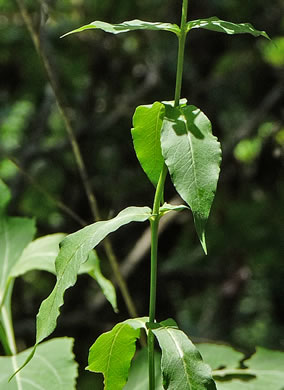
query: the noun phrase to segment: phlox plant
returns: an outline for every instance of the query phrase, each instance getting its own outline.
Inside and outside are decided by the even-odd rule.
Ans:
[[[188,21],[188,0],[182,0],[181,24],[142,21],[137,19],[117,24],[95,21],[70,32],[63,36],[99,29],[112,34],[117,34],[140,30],[165,31],[175,35],[178,43],[176,81],[173,101],[158,101],[136,107],[133,118],[132,139],[137,158],[142,168],[155,189],[152,207],[127,207],[112,219],[93,223],[66,237],[57,237],[60,247],[55,263],[56,283],[52,292],[41,304],[37,317],[36,344],[20,358],[10,362],[15,372],[6,389],[16,383],[18,389],[25,389],[25,383],[21,386],[21,379],[32,365],[39,361],[39,353],[44,346],[49,351],[48,344],[42,342],[54,331],[64,298],[65,291],[76,283],[77,275],[82,272],[92,272],[101,286],[108,282],[100,274],[93,249],[111,233],[131,222],[149,222],[151,229],[151,263],[149,312],[146,317],[132,318],[116,324],[113,329],[99,336],[90,349],[87,370],[104,375],[104,389],[109,390],[131,389],[168,390],[243,390],[255,389],[283,390],[284,377],[283,372],[284,360],[283,353],[259,348],[253,356],[246,360],[243,354],[223,345],[201,344],[196,347],[172,318],[156,321],[156,304],[159,222],[166,213],[184,211],[192,211],[195,228],[203,250],[207,254],[205,228],[216,190],[220,171],[221,157],[221,145],[212,133],[212,126],[206,115],[187,98],[181,96],[183,73],[184,54],[188,36],[193,29],[204,29],[232,35],[246,33],[256,37],[269,38],[266,32],[257,30],[249,23],[238,24],[222,20],[216,17]],[[22,273],[13,267],[2,279],[8,282],[1,285],[2,309],[8,307],[4,299],[11,294],[11,281]],[[167,176],[171,180],[177,192],[185,203],[180,205],[173,205],[165,202],[166,195],[164,189]],[[136,351],[137,341],[143,334],[147,334],[147,350]],[[2,341],[7,338],[7,350],[9,346],[8,332],[9,314],[6,321],[1,321],[3,326]],[[21,245],[20,253],[32,237],[28,237]],[[155,339],[161,352],[155,352]],[[51,389],[64,389],[68,387],[47,387]],[[108,293],[107,298],[116,306]],[[69,389],[73,388],[74,384],[69,384]]]

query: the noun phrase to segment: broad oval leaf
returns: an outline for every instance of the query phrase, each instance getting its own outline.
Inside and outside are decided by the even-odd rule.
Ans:
[[[237,24],[232,22],[221,20],[217,17],[210,17],[212,18],[194,20],[187,23],[187,31],[196,28],[201,28],[213,31],[220,32],[228,34],[236,34],[247,33],[252,35],[255,37],[262,36],[268,39],[270,39],[265,31],[260,31],[256,29],[249,23],[245,23]]]
[[[180,28],[175,24],[159,22],[151,22],[143,21],[136,19],[135,20],[127,21],[117,24],[110,24],[106,22],[100,21],[95,21],[89,24],[76,29],[63,35],[62,37],[75,33],[78,33],[86,30],[95,29],[99,29],[109,33],[116,34],[123,33],[136,30],[159,30],[172,32],[179,36]]]
[[[92,346],[89,353],[89,364],[87,368],[89,370],[95,372],[103,373],[104,379],[105,390],[121,390],[126,383],[131,362],[136,349],[136,341],[140,334],[140,330],[134,328],[125,322],[123,323],[118,323],[112,330],[101,335]]]
[[[55,338],[40,345],[35,353],[34,357],[30,364],[22,371],[15,376],[10,382],[8,382],[10,375],[14,372],[17,367],[21,366],[31,352],[31,348],[13,356],[0,357],[0,365],[1,369],[0,382],[0,390],[29,390],[33,389],[48,390],[75,390],[76,386],[77,368],[77,364],[74,360],[74,356],[72,351],[73,343],[73,339],[67,338]]]
[[[62,241],[60,251],[56,261],[57,282],[52,292],[46,300],[42,302],[37,318],[37,331],[36,342],[37,344],[52,333],[56,326],[57,317],[59,316],[59,309],[63,303],[63,298],[65,290],[72,286],[76,283],[78,271],[82,263],[86,261],[90,251],[104,239],[109,234],[122,226],[134,221],[138,222],[142,222],[148,219],[151,215],[151,209],[148,207],[129,207],[122,211],[113,219],[106,221],[100,221],[86,227],[74,233],[69,235]]]
[[[161,150],[161,140],[160,142],[161,131],[165,109],[164,105],[158,101],[153,104],[149,105],[138,106],[135,111],[133,118],[133,127],[131,131],[133,140],[134,148],[138,159],[143,169],[154,186],[156,187],[163,167],[164,161]]]
[[[166,110],[161,135],[161,140],[162,152],[170,173],[172,181],[178,192],[192,210],[196,229],[203,248],[206,254],[205,231],[205,227],[216,190],[219,175],[221,159],[221,149],[216,137],[213,136],[210,121],[200,109],[192,105],[188,106],[173,107],[166,105]]]
[[[166,326],[158,323],[155,327],[152,327],[152,331],[157,339],[162,351],[161,367],[163,379],[163,385],[165,390],[216,390],[216,386],[212,377],[210,367],[206,364],[203,361],[200,354],[185,333],[173,326]]]

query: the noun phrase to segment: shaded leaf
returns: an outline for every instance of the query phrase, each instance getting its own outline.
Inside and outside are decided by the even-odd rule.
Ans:
[[[242,353],[235,350],[231,347],[226,345],[206,343],[196,344],[197,349],[198,349],[202,356],[204,361],[210,365],[213,370],[219,369],[220,367],[235,368],[239,366],[239,362],[245,357]]]
[[[249,23],[245,23],[237,24],[232,22],[221,20],[217,17],[210,17],[212,18],[194,20],[187,23],[187,31],[196,28],[201,28],[218,32],[222,32],[228,34],[236,34],[247,33],[252,35],[255,37],[262,36],[268,39],[270,39],[265,31],[260,31],[256,29]]]
[[[86,30],[95,29],[99,29],[109,33],[116,34],[137,30],[160,30],[169,31],[179,35],[180,29],[176,24],[157,22],[151,22],[143,21],[137,19],[129,21],[126,21],[119,24],[111,24],[101,21],[95,21],[87,25],[85,25],[79,28],[65,34],[61,37],[64,37],[70,34],[81,32]]]
[[[30,364],[21,372],[8,383],[10,375],[14,372],[17,367],[21,366],[31,352],[31,348],[14,356],[0,357],[0,365],[1,369],[0,378],[0,390],[29,390],[33,389],[50,390],[70,390],[75,389],[77,373],[77,365],[74,360],[74,356],[72,352],[73,340],[69,338],[57,338],[46,342],[40,345],[35,353],[34,357]]]
[[[157,184],[163,167],[164,161],[161,150],[161,144],[160,139],[161,131],[165,109],[163,104],[159,102],[155,102],[154,104],[148,105],[138,106],[135,111],[133,118],[133,127],[131,131],[135,150],[138,159],[143,169],[152,183],[156,186]]]
[[[5,209],[9,202],[11,198],[11,194],[9,189],[7,185],[0,179],[0,213]]]
[[[131,365],[129,374],[129,378],[123,390],[149,390],[148,367],[148,352],[146,348],[137,353]],[[163,390],[161,372],[160,365],[161,357],[159,352],[155,352],[155,390]]]
[[[284,373],[283,369],[284,365],[284,352],[268,350],[268,349],[258,347],[255,354],[251,357],[242,363],[248,368],[239,368],[239,362],[234,365],[232,363],[236,356],[234,356],[235,352],[232,348],[231,351],[227,350],[223,358],[220,351],[219,355],[219,363],[224,367],[221,369],[213,371],[213,375],[216,381],[218,390],[283,390],[284,386]],[[218,349],[224,346],[216,346],[216,353]],[[226,359],[229,358],[229,363]]]
[[[116,230],[120,227],[133,221],[142,222],[148,219],[151,214],[151,209],[147,207],[130,207],[120,212],[114,219],[106,221],[100,221],[86,227],[74,233],[69,235],[62,241],[60,251],[56,261],[57,282],[52,292],[49,296],[41,305],[37,318],[37,332],[36,343],[38,343],[51,334],[56,326],[57,318],[59,314],[59,309],[63,303],[63,296],[66,289],[74,285],[76,281],[79,269],[82,263],[86,261],[90,251],[97,245],[110,233]]]
[[[100,262],[98,257],[96,251],[92,250],[89,254],[88,260],[82,264],[80,268],[79,273],[88,273],[99,285],[104,295],[109,302],[112,306],[114,311],[118,313],[117,304],[116,292],[113,285],[110,280],[109,280],[102,274],[100,266]]]
[[[92,346],[90,349],[88,370],[95,372],[103,373],[104,377],[105,390],[119,390],[123,388],[127,380],[131,361],[134,355],[136,348],[136,341],[140,334],[140,330],[132,327],[125,322],[123,323],[118,323],[112,330],[101,335]]]
[[[205,231],[205,227],[216,190],[219,175],[221,159],[221,152],[220,145],[216,138],[212,134],[211,124],[209,120],[200,109],[192,105],[188,106],[182,106],[174,108],[167,105],[162,129],[161,138],[162,152],[167,166],[168,166],[172,181],[181,197],[185,200],[192,210],[196,229],[203,248],[206,254]]]
[[[203,362],[200,354],[185,333],[173,326],[164,326],[157,324],[157,328],[151,328],[158,341],[162,351],[161,367],[163,378],[163,385],[165,390],[169,389],[170,390],[214,390],[216,387],[211,375],[211,370],[209,366]]]
[[[0,256],[0,307],[8,283],[11,271],[18,260],[23,250],[32,239],[35,233],[35,224],[34,220],[26,218],[8,217],[2,216],[0,219],[0,249],[1,247]]]

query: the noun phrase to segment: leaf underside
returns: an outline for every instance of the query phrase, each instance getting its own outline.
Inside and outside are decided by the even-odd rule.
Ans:
[[[172,32],[178,35],[181,29],[175,24],[159,22],[151,22],[143,21],[136,19],[135,20],[127,21],[117,24],[110,24],[106,22],[100,21],[95,21],[89,24],[76,29],[63,35],[62,37],[75,33],[78,33],[86,30],[95,29],[99,29],[109,33],[116,34],[123,33],[136,30],[156,30],[167,31]]]
[[[284,352],[270,350],[258,347],[256,349],[256,353],[249,358],[245,359],[245,357],[242,353],[235,351],[232,347],[220,345],[205,344],[201,344],[196,347],[200,350],[205,361],[209,363],[213,369],[213,376],[216,382],[218,390],[284,390]]]
[[[8,381],[10,376],[15,370],[15,368],[21,366],[31,352],[31,348],[13,356],[0,357],[0,365],[1,369],[0,382],[0,390],[29,390],[33,389],[50,390],[71,390],[75,389],[75,380],[77,376],[77,364],[74,360],[74,356],[72,352],[73,343],[73,339],[67,338],[57,338],[43,343],[38,347],[33,359],[28,366],[9,382]]]
[[[237,24],[232,22],[221,20],[217,17],[210,17],[212,18],[194,20],[187,23],[187,31],[197,28],[201,28],[213,31],[220,32],[232,35],[233,34],[238,34],[247,33],[252,35],[255,37],[262,36],[268,39],[270,39],[265,31],[260,31],[256,29],[249,23],[243,23]]]
[[[216,137],[212,136],[211,124],[209,120],[200,109],[192,105],[173,108],[167,104],[161,135],[162,152],[170,173],[172,181],[177,191],[180,195],[190,207],[193,213],[196,230],[204,250],[206,254],[205,231],[205,227],[216,190],[219,175],[221,159],[221,149]]]

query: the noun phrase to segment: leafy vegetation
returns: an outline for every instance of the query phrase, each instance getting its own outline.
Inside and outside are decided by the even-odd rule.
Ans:
[[[70,111],[62,98],[55,75],[53,65],[42,42],[45,15],[49,16],[47,3],[43,2],[41,27],[39,33],[28,13],[34,10],[33,5],[28,11],[23,0],[17,0],[23,19],[28,27],[36,49],[41,56],[61,115],[51,113],[50,118],[56,140],[63,124],[66,128],[78,168],[95,222],[64,238],[63,234],[49,235],[31,242],[35,233],[34,221],[27,218],[9,218],[5,210],[10,198],[9,189],[0,180],[1,202],[1,239],[3,248],[1,278],[1,328],[0,336],[5,353],[12,356],[5,360],[14,373],[8,386],[22,387],[24,382],[31,380],[29,376],[22,375],[34,362],[40,366],[39,350],[50,343],[38,344],[54,331],[65,291],[75,284],[79,273],[87,273],[95,279],[116,312],[117,306],[113,285],[101,274],[99,257],[93,250],[102,240],[105,252],[130,315],[137,318],[137,312],[118,264],[110,241],[105,239],[108,234],[133,221],[141,222],[150,221],[151,233],[151,261],[149,317],[131,319],[117,324],[112,330],[100,336],[90,349],[88,370],[103,373],[105,389],[128,388],[127,380],[134,381],[136,388],[195,389],[268,388],[281,390],[283,381],[280,367],[283,359],[283,353],[260,348],[249,360],[240,359],[240,355],[229,348],[207,345],[201,347],[201,356],[188,337],[172,320],[156,323],[157,259],[159,225],[163,223],[165,214],[172,215],[171,211],[192,210],[195,227],[204,251],[206,254],[205,228],[217,186],[221,160],[220,144],[212,134],[211,123],[202,111],[181,97],[181,93],[186,36],[192,29],[203,28],[228,34],[246,33],[267,38],[267,34],[254,28],[251,24],[227,22],[216,17],[187,21],[187,0],[182,1],[182,16],[180,25],[157,22],[145,22],[137,19],[119,24],[113,24],[97,21],[74,30],[70,33],[99,29],[114,34],[136,30],[163,30],[174,32],[178,41],[178,53],[175,96],[174,102],[158,101],[152,104],[140,106],[136,109],[133,119],[132,139],[137,157],[144,171],[155,188],[153,207],[127,207],[114,218],[101,218],[97,200],[92,192],[86,169],[74,131]],[[11,297],[15,278],[34,270],[44,270],[56,274],[57,281],[51,294],[41,305],[37,318],[37,335],[35,347],[18,355],[14,335],[11,311]],[[248,166],[259,160],[268,139],[274,139],[281,154],[281,126],[270,117],[258,130],[258,135],[253,138],[245,133],[246,139],[239,138],[234,150],[235,158]],[[2,136],[5,153],[11,154],[23,140],[23,130],[26,122],[34,113],[31,104],[23,104],[24,109],[10,111],[10,120],[4,124]],[[135,353],[136,341],[139,337],[143,346],[145,331],[148,339],[148,360],[149,382],[136,383],[134,377],[141,378],[141,367],[138,371],[135,362],[129,371],[131,361]],[[56,201],[52,193],[52,184],[46,191],[40,183],[30,178],[37,189],[49,199],[51,212],[54,204],[83,226],[87,223],[64,203]],[[223,289],[238,297],[240,286],[247,279],[250,271],[247,266],[239,266]],[[169,193],[166,181],[168,171],[175,189],[188,206],[164,203],[164,197]],[[1,175],[7,179],[15,174],[10,163],[26,173],[15,159],[8,156],[4,161]],[[211,311],[203,305],[205,316],[200,328],[206,329],[218,313],[216,307]],[[264,58],[275,65],[276,54],[265,46],[260,45]],[[124,42],[126,51],[138,53],[135,35]],[[53,213],[48,223],[57,231],[62,216]],[[265,107],[279,99],[281,89],[275,87]],[[64,177],[54,169],[55,189],[59,189]],[[64,368],[73,358],[70,348],[62,358]],[[161,362],[154,352],[155,337],[162,351]],[[99,163],[103,172],[109,168],[102,153]],[[100,190],[106,200],[111,193],[111,185]],[[74,388],[75,364],[71,363],[73,369],[68,386]],[[194,261],[200,268],[200,252],[192,251]],[[220,361],[210,360],[212,348],[220,355]],[[26,195],[30,207],[36,205],[32,196]],[[104,112],[105,99],[101,97],[99,112]],[[143,352],[137,358],[145,369]],[[57,146],[55,141],[45,143],[45,147]],[[253,242],[253,233],[248,240],[249,248]],[[10,133],[11,128],[15,129],[16,140]],[[62,389],[64,380],[56,378]],[[271,367],[266,363],[268,358],[274,363]],[[178,305],[178,296],[171,301]],[[210,267],[214,270],[214,255]],[[227,322],[227,315],[223,312],[223,319]],[[208,290],[211,301],[214,294]],[[145,196],[142,204],[149,203]],[[177,245],[182,249],[184,240]],[[71,161],[67,153],[65,162]],[[215,233],[216,244],[220,237]],[[234,207],[230,212],[234,219]],[[88,75],[84,85],[89,84]],[[112,181],[116,176],[108,175]],[[219,70],[225,64],[219,63]],[[190,312],[195,313],[194,305]],[[254,215],[251,209],[248,215]],[[207,358],[213,370],[207,364]],[[195,321],[190,321],[192,328]]]

